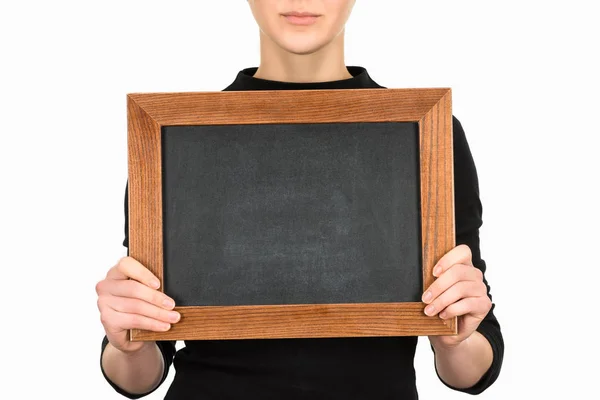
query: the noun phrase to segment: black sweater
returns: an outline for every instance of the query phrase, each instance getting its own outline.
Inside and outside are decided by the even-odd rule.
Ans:
[[[181,400],[194,399],[210,400],[217,399],[313,399],[394,399],[403,400],[418,399],[413,361],[418,337],[374,337],[367,338],[220,340],[185,341],[185,347],[176,352],[175,341],[158,341],[166,366],[161,385],[173,363],[176,373],[165,399]],[[461,123],[453,116],[456,244],[466,244],[471,248],[474,265],[485,273],[486,265],[480,254],[479,229],[482,224],[482,207],[479,196],[478,177],[472,156]],[[257,67],[242,69],[225,91],[256,90],[337,89],[384,88],[372,80],[364,67],[348,66],[352,78],[336,81],[313,83],[297,83],[273,81],[253,77]],[[489,340],[493,351],[493,364],[479,382],[469,389],[452,389],[474,394],[482,392],[496,380],[501,368],[504,350],[503,340],[499,324],[493,313],[495,305],[477,329]],[[128,206],[126,185],[125,198],[125,238],[122,244],[128,248]],[[119,393],[129,398],[144,397],[127,393],[110,381],[102,371],[109,384]],[[104,336],[102,352],[108,342]],[[490,297],[490,287],[485,279]]]

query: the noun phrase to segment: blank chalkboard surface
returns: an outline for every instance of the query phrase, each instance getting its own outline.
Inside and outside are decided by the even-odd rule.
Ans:
[[[165,332],[131,329],[130,340],[202,340],[429,335],[448,335],[457,333],[457,317],[447,320],[426,316],[420,294],[434,282],[433,267],[455,244],[454,214],[451,92],[449,88],[415,89],[323,89],[129,94],[127,98],[128,122],[128,150],[129,254],[160,279],[160,290],[174,298],[182,319]]]
[[[422,268],[421,261],[418,124],[409,122],[382,122],[378,123],[316,124],[219,125],[162,127],[163,175],[164,289],[180,306],[399,302],[420,301],[422,290]]]

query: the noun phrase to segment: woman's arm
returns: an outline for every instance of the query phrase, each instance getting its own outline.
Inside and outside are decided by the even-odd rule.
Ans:
[[[180,318],[180,314],[173,310],[175,302],[159,290],[160,282],[147,268],[131,257],[123,257],[107,274],[106,278],[97,283],[96,288],[98,295],[98,306],[105,331],[100,359],[100,366],[105,378],[117,392],[129,398],[138,398],[154,390],[164,381],[175,352],[175,341],[163,341],[151,342],[129,341],[128,336],[130,329],[141,329],[159,332],[168,331]]]
[[[101,312],[101,317],[106,333],[102,342],[100,361],[101,370],[108,383],[120,394],[128,398],[136,399],[151,393],[165,380],[176,351],[176,341],[136,342],[128,342],[128,329],[136,327],[149,330],[162,331],[169,329],[170,325],[178,320],[178,313],[173,311],[174,301],[158,290],[160,283],[154,275],[136,260],[129,257],[128,216],[128,183],[125,188],[124,205],[125,220],[123,245],[127,248],[127,256],[120,260],[103,281],[99,282],[96,289],[99,296],[98,304]]]
[[[461,389],[471,388],[480,381],[484,374],[490,369],[493,359],[493,353],[491,345],[485,337],[480,333],[476,331],[466,339],[454,347],[447,347],[437,343],[435,337],[430,338],[435,354],[435,366],[439,377],[448,385],[454,388]]]
[[[464,131],[459,121],[453,115],[453,125],[455,180],[455,207],[456,247],[444,256],[437,264],[441,268],[433,273],[437,278],[423,296],[423,301],[429,305],[426,309],[426,314],[432,316],[437,315],[444,319],[458,316],[458,336],[429,336],[431,346],[435,354],[435,367],[440,380],[453,389],[472,394],[478,394],[484,391],[495,382],[499,375],[503,361],[504,343],[499,323],[494,314],[495,305],[492,301],[491,288],[485,276],[487,268],[486,263],[481,256],[479,230],[482,225],[482,205],[480,199],[477,171]]]
[[[144,394],[154,391],[162,381],[165,367],[163,357],[159,348],[155,342],[145,342],[140,349],[130,353],[127,353],[117,349],[108,343],[103,352],[101,361],[103,370],[106,377],[124,391],[134,395],[139,394]]]

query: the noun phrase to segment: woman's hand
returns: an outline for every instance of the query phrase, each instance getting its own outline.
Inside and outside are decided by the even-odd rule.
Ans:
[[[476,330],[480,323],[490,310],[492,305],[491,301],[487,294],[487,288],[483,280],[483,272],[472,265],[472,256],[470,248],[466,245],[459,245],[444,255],[435,266],[432,274],[438,278],[424,293],[422,299],[427,305],[424,312],[429,316],[439,315],[441,319],[448,319],[458,315],[458,335],[440,336],[430,336],[429,338],[434,347],[441,346],[448,348],[456,346],[465,340]]]
[[[157,290],[161,283],[148,269],[136,260],[130,257],[124,257],[108,271],[105,279],[98,282],[96,286],[96,291],[98,295],[98,305],[101,315],[101,320],[110,344],[119,350],[127,353],[134,352],[143,347],[146,342],[134,342],[128,340],[128,329],[140,329],[154,331],[168,331],[172,324],[180,320],[180,313],[171,310],[175,307],[174,300]]]

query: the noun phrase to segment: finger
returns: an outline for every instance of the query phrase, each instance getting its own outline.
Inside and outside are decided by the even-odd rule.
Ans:
[[[487,295],[486,296],[474,297],[468,297],[450,305],[439,313],[440,318],[447,319],[468,314],[484,317],[488,312],[491,305],[491,301]]]
[[[165,309],[172,309],[175,305],[174,300],[165,294],[157,290],[148,287],[134,280],[123,280],[113,282],[110,288],[110,293],[114,296],[138,299]]]
[[[441,275],[455,264],[472,264],[472,253],[469,247],[464,244],[462,244],[455,247],[444,255],[440,259],[436,264],[433,269],[433,275],[437,277],[441,276]]]
[[[459,281],[442,293],[424,309],[426,315],[433,316],[445,309],[449,306],[465,298],[482,295],[478,283],[471,281]]]
[[[124,297],[118,297],[112,296],[106,301],[105,305],[120,313],[133,314],[141,315],[152,319],[167,323],[175,323],[179,321],[180,317],[179,312],[166,310],[149,303],[142,300]]]
[[[449,269],[432,283],[422,296],[422,301],[426,303],[430,303],[436,299],[440,294],[444,292],[459,281],[476,281],[477,273],[471,270],[477,270],[473,266],[461,264],[456,264],[451,268]]]
[[[103,323],[107,331],[113,332],[117,332],[130,329],[138,329],[161,332],[167,331],[171,328],[171,324],[150,318],[142,315],[136,314],[122,313],[111,309],[103,314]]]
[[[160,286],[160,282],[156,276],[147,268],[132,257],[124,257],[119,260],[116,266],[110,269],[107,275],[107,278],[112,279],[125,279],[130,278],[142,283],[154,289],[158,289]]]

